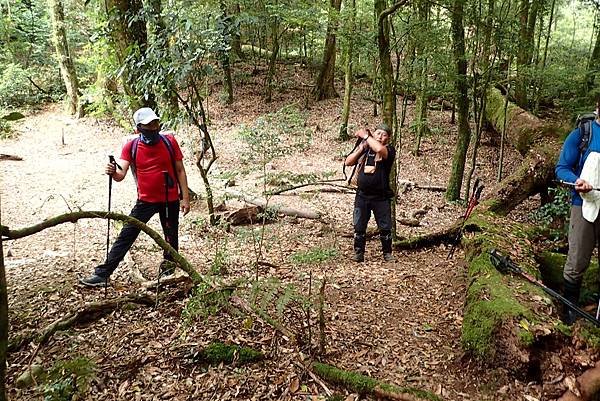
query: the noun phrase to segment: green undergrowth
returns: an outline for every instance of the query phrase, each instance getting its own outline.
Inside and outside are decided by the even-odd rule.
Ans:
[[[583,338],[587,345],[597,350],[600,350],[600,328],[591,325],[587,326],[588,322],[585,322],[586,326],[582,328],[580,334],[582,338]]]
[[[367,376],[358,373],[342,370],[327,364],[315,362],[312,365],[315,372],[324,379],[330,382],[342,385],[352,391],[362,394],[373,394],[376,388],[390,393],[401,394],[409,394],[424,400],[441,401],[441,398],[434,394],[429,392],[411,387],[403,387],[387,384]]]
[[[563,282],[563,270],[566,260],[566,255],[548,251],[540,254],[537,258],[540,265],[540,270],[545,284],[551,288],[558,290],[562,288]],[[581,303],[595,302],[600,291],[598,280],[600,272],[597,257],[592,257],[590,264],[583,277],[582,286],[582,290],[580,300]]]

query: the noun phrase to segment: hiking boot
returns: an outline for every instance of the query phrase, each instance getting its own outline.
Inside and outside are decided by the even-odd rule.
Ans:
[[[391,262],[395,261],[395,258],[392,253],[383,253],[383,259],[387,262]]]
[[[364,253],[355,253],[352,258],[353,261],[359,263],[364,262]]]
[[[160,276],[169,276],[174,274],[176,263],[172,261],[167,260],[163,260],[160,265]]]
[[[108,278],[106,278],[99,276],[95,274],[92,274],[92,275],[86,278],[81,278],[80,277],[79,282],[85,286],[90,287],[106,287],[108,283]]]

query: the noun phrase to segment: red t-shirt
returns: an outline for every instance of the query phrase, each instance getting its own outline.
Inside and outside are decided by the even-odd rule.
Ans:
[[[132,161],[132,148],[133,140],[129,140],[122,148],[121,159],[129,162],[135,166],[135,172],[137,179],[138,199],[142,201],[156,203],[165,201],[165,179],[162,171],[168,171],[174,185],[168,189],[168,201],[175,201],[179,199],[177,180],[177,176],[175,171],[173,171],[173,164],[167,146],[161,139],[155,145],[146,145],[140,139],[138,141],[135,164]],[[183,156],[180,148],[175,138],[170,134],[162,134],[171,143],[174,155],[176,161],[182,160]]]

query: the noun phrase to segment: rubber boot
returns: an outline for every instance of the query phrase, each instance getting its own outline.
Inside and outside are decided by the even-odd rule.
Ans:
[[[394,261],[395,259],[392,253],[392,235],[390,231],[381,231],[380,234],[380,239],[382,247],[383,257],[385,261]]]
[[[572,282],[565,279],[564,282],[564,297],[572,303],[578,306],[579,299],[581,290],[581,282]],[[565,306],[563,318],[563,322],[568,325],[572,325],[576,320],[578,316],[571,308]]]
[[[364,262],[364,257],[366,242],[366,232],[355,232],[354,237],[354,252],[353,261],[358,262]]]

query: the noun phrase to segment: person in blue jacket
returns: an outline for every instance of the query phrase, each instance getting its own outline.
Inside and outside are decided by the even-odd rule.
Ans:
[[[597,116],[591,125],[588,147],[583,152],[579,145],[582,141],[583,128],[576,128],[568,135],[563,145],[558,162],[555,168],[555,172],[558,179],[565,182],[574,183],[571,199],[571,206],[568,236],[569,249],[567,259],[563,270],[564,290],[564,297],[576,305],[580,295],[583,275],[589,265],[591,257],[598,239],[600,224],[600,217],[592,223],[584,219],[582,213],[583,200],[580,194],[589,192],[593,189],[592,185],[580,177],[585,161],[591,152],[600,152],[600,121]],[[567,308],[564,318],[565,323],[572,324],[576,318],[576,314],[571,310]],[[598,107],[595,114],[598,116]]]

